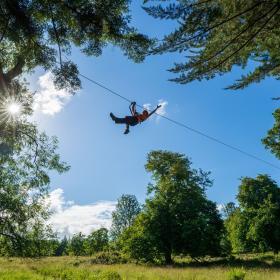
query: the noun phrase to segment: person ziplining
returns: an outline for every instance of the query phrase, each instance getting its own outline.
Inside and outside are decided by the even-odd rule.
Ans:
[[[126,126],[126,130],[125,128],[124,134],[128,134],[129,132],[129,128],[130,126],[134,126],[143,122],[146,120],[158,110],[161,106],[162,105],[157,105],[157,106],[154,110],[149,113],[148,110],[144,109],[142,113],[140,115],[136,110],[136,102],[131,102],[130,106],[129,107],[131,114],[131,116],[126,116],[123,118],[119,118],[115,116],[111,111],[110,116],[115,123],[118,124],[125,124]]]

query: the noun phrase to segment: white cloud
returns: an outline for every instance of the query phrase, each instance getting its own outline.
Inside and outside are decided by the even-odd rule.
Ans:
[[[38,91],[35,93],[34,98],[34,110],[42,112],[44,114],[50,115],[54,115],[62,110],[64,106],[68,103],[72,96],[72,94],[66,90],[57,90],[54,85],[53,80],[53,75],[50,73],[52,72],[48,72],[43,75],[39,77],[38,85],[39,87]]]
[[[49,224],[52,226],[53,230],[57,232],[60,237],[67,236],[71,236],[76,233],[81,232],[86,235],[90,234],[92,231],[97,229],[101,227],[105,227],[109,229],[111,225],[111,216],[113,211],[115,210],[116,202],[110,201],[100,201],[92,204],[84,205],[80,205],[76,204],[72,201],[65,201],[63,189],[59,188],[51,192],[48,199],[46,201],[53,213],[49,220]]]
[[[151,109],[152,105],[149,103],[145,104],[143,104],[144,109],[148,110],[149,112]]]
[[[225,207],[224,204],[217,204],[217,210],[221,213],[222,213]]]
[[[168,104],[168,102],[164,100],[160,99],[157,104],[162,106],[157,110],[157,114],[155,118],[156,122],[158,122],[159,121],[161,117],[159,116],[165,116],[167,114],[166,109],[166,108]],[[150,111],[154,109],[150,103],[146,103],[148,104],[144,104],[143,106],[146,110]]]

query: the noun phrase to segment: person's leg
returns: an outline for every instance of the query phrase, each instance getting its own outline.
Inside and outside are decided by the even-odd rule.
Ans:
[[[126,124],[126,128],[124,132],[124,134],[128,134],[129,132],[129,126],[132,125],[130,126],[135,126],[138,122],[137,123],[137,118],[134,116],[127,116],[124,118],[119,118],[113,115],[115,114],[111,113],[110,112],[110,117],[111,117],[113,121],[115,121],[116,124]]]
[[[110,117],[111,117],[113,121],[115,121],[116,124],[126,124],[127,123],[125,118],[119,118],[113,115],[115,114],[111,113],[110,112]]]
[[[136,102],[133,102],[132,105],[132,116],[133,116],[137,115],[136,108]]]
[[[126,124],[126,131],[125,129],[124,134],[128,134],[129,132],[129,126],[130,125]]]
[[[125,119],[126,125],[126,129],[124,133],[124,134],[128,134],[129,132],[129,126],[134,126],[138,124],[138,120],[136,116],[126,116]]]
[[[125,119],[126,123],[131,126],[134,126],[138,123],[137,118],[136,116],[126,116]]]

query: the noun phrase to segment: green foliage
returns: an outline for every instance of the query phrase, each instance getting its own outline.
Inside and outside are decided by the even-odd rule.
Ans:
[[[5,0],[0,2],[0,190],[0,212],[1,216],[0,227],[1,244],[5,244],[5,248],[9,248],[8,254],[21,254],[33,256],[37,254],[50,254],[45,251],[52,237],[46,235],[42,228],[49,214],[47,208],[43,202],[47,194],[50,181],[48,174],[51,169],[60,172],[68,171],[69,167],[61,161],[57,151],[57,139],[48,137],[43,133],[39,133],[36,126],[28,122],[26,116],[32,114],[32,95],[28,90],[26,82],[21,78],[22,74],[30,73],[38,66],[51,71],[54,76],[54,82],[57,88],[74,92],[82,86],[79,79],[77,66],[66,57],[71,54],[71,47],[77,47],[88,55],[100,56],[103,48],[110,44],[120,47],[128,57],[137,62],[142,61],[152,41],[130,26],[129,5],[130,1],[126,0],[117,1],[46,1],[42,0],[28,1]],[[22,117],[16,120],[7,111],[7,104],[11,101],[15,101],[22,106]],[[73,254],[83,254],[83,250],[79,251],[73,243]],[[63,242],[56,254],[63,254],[65,249]]]
[[[30,108],[32,100],[24,99],[23,96],[26,89],[21,86],[18,98],[22,97],[23,114],[21,120],[15,121],[7,116],[1,111],[1,117],[6,116],[8,120],[0,124],[1,133],[0,136],[0,143],[4,144],[9,148],[9,152],[0,155],[0,203],[1,207],[0,212],[1,219],[0,228],[1,243],[4,243],[8,251],[7,255],[21,255],[34,256],[42,253],[48,251],[48,247],[47,243],[53,238],[51,231],[45,225],[44,221],[48,218],[50,214],[44,201],[48,194],[50,179],[48,175],[50,171],[56,171],[60,173],[67,171],[70,168],[62,161],[57,153],[58,143],[56,137],[50,138],[45,134],[39,132],[36,126],[26,121],[26,115],[31,112]]]
[[[110,234],[113,239],[116,239],[123,231],[124,230],[130,226],[131,226],[135,218],[140,212],[141,208],[139,203],[134,195],[130,195],[126,194],[128,195],[123,195],[119,198],[116,206],[116,210],[112,213],[112,225],[111,229]]]
[[[108,247],[109,242],[108,231],[106,228],[101,228],[95,231],[94,231],[88,236],[87,237],[85,241],[85,250],[87,255],[92,255],[95,253],[106,250]]]
[[[275,121],[275,123],[273,127],[268,131],[267,135],[263,140],[262,138],[262,142],[265,146],[267,150],[268,148],[279,160],[280,158],[280,108],[273,113],[273,114]]]
[[[29,230],[27,237],[23,241],[21,245],[22,249],[21,250],[21,255],[25,257],[34,257],[49,256],[53,256],[56,245],[56,236],[52,233],[52,229],[44,225],[45,220],[40,222],[40,223],[35,224],[31,230]]]
[[[65,237],[60,241],[58,241],[58,243],[55,249],[55,256],[62,256],[67,255],[68,244],[68,240],[65,235]]]
[[[86,256],[84,255],[90,256],[95,254],[95,253],[103,251],[107,249],[109,244],[108,230],[105,228],[101,228],[95,231],[94,231],[89,235],[87,237],[81,233],[75,234],[68,240],[65,238],[63,242],[63,246],[66,246],[67,246],[67,252],[69,255],[80,256]],[[65,247],[64,247],[64,253],[66,249]]]
[[[0,280],[43,280],[47,279],[42,276],[38,275],[33,275],[35,274],[31,272],[27,272],[9,271],[4,271],[6,272],[1,272],[0,276]]]
[[[31,225],[34,227],[22,237],[20,246],[15,244],[14,240],[12,240],[10,236],[0,236],[0,245],[1,247],[0,252],[0,256],[7,257],[12,257],[16,256],[29,257],[53,256],[56,249],[58,241],[55,238],[55,236],[50,228],[46,228],[42,223],[38,225]]]
[[[116,272],[115,272],[109,271],[111,272],[104,272],[100,273],[99,278],[97,279],[106,280],[122,280],[121,276]]]
[[[232,256],[232,248],[231,243],[227,235],[227,233],[224,233],[221,238],[220,244],[221,252],[221,256],[229,258],[228,259],[228,260],[232,260],[230,259],[234,256]]]
[[[220,241],[222,233],[223,225],[222,221],[214,203],[206,199],[205,189],[212,184],[208,176],[209,174],[199,170],[192,169],[189,159],[180,154],[164,151],[153,151],[148,154],[148,158],[146,166],[146,170],[152,173],[154,184],[148,185],[148,198],[142,212],[136,219],[132,226],[126,230],[121,238],[124,250],[128,252],[132,258],[147,261],[155,260],[162,256],[167,264],[173,261],[171,258],[172,254],[189,254],[193,257],[209,255],[216,255],[220,253]]]
[[[92,271],[85,269],[77,269],[62,267],[63,268],[58,268],[52,267],[54,268],[44,268],[39,270],[40,274],[45,277],[51,277],[51,279],[55,279],[76,280],[85,280],[83,279],[92,280],[121,280],[121,277],[117,272],[113,271]]]
[[[162,260],[161,254],[157,248],[152,235],[146,226],[146,216],[143,214],[139,214],[131,226],[124,230],[118,238],[116,242],[117,244],[117,248],[127,256],[131,260],[136,260],[142,262],[157,262]]]
[[[30,256],[52,255],[56,241],[50,228],[45,225],[45,222],[48,218],[50,214],[48,207],[44,201],[48,195],[49,185],[50,181],[49,172],[54,171],[61,173],[66,171],[70,168],[62,161],[57,153],[58,145],[58,140],[54,137],[50,138],[44,133],[40,133],[35,125],[27,121],[28,116],[32,113],[32,97],[28,92],[26,86],[21,84],[14,80],[10,88],[12,92],[1,99],[0,104],[0,142],[2,148],[0,152],[0,203],[1,207],[0,212],[1,217],[0,226],[0,242],[2,246],[1,255],[18,256]],[[15,120],[7,111],[7,102],[12,102],[14,101],[21,104],[21,117]]]
[[[231,244],[232,251],[235,253],[242,252],[248,252],[253,250],[253,246],[249,240],[247,238],[248,226],[249,220],[248,222],[248,217],[244,216],[239,208],[237,208],[234,213],[227,218],[225,222],[225,226],[227,230],[227,237],[229,240]]]
[[[242,179],[237,198],[240,206],[229,216],[225,223],[234,252],[243,251],[263,251],[272,250],[276,253],[278,253],[280,246],[280,195],[280,189],[275,182],[268,175],[258,175],[255,179],[246,177]]]
[[[184,57],[188,58],[187,62],[176,63],[170,71],[180,75],[172,80],[178,83],[184,84],[194,80],[211,79],[218,75],[222,75],[231,71],[234,66],[238,66],[244,68],[251,61],[255,62],[253,63],[254,70],[248,73],[244,73],[229,89],[240,89],[245,87],[254,82],[259,82],[267,76],[273,76],[279,79],[280,75],[280,58],[278,50],[279,40],[279,4],[277,0],[269,1],[261,1],[255,0],[241,1],[237,0],[233,1],[224,0],[220,1],[203,1],[197,0],[193,1],[189,0],[185,1],[167,1],[157,0],[159,5],[153,4],[144,8],[149,15],[161,20],[173,20],[178,23],[176,29],[165,36],[163,41],[159,41],[158,46],[151,52],[154,54],[161,54],[167,52],[183,52]]]
[[[236,208],[235,204],[232,202],[230,202],[228,203],[224,206],[222,210],[223,212],[223,216],[226,218],[230,217],[234,212],[235,212]]]
[[[77,66],[65,57],[71,53],[72,47],[76,47],[87,55],[100,56],[103,48],[110,44],[120,47],[127,56],[137,62],[142,61],[152,42],[147,36],[138,33],[136,29],[130,26],[131,18],[129,14],[129,0],[115,1],[111,0],[103,1],[96,0],[92,1],[87,0],[67,1],[53,1],[36,0],[28,1],[2,0],[0,6],[0,92],[6,92],[13,81],[23,73],[29,72],[39,66],[47,70],[51,70],[55,77],[54,81],[57,87],[74,91],[80,88]]]
[[[76,257],[59,257],[35,259],[9,258],[0,258],[0,263],[1,269],[0,276],[0,280],[21,280],[25,279],[32,280],[77,280],[81,279],[85,280],[108,279],[104,277],[120,277],[124,280],[177,280],[181,279],[188,280],[225,280],[229,279],[229,274],[233,269],[232,265],[235,266],[234,270],[238,270],[246,272],[245,280],[262,280],[266,279],[273,280],[278,280],[280,276],[279,265],[274,265],[270,263],[273,258],[273,254],[255,254],[253,255],[243,255],[237,256],[236,262],[228,264],[226,260],[217,262],[217,258],[211,259],[209,257],[207,262],[198,264],[193,262],[189,265],[183,267],[171,266],[138,265],[132,264],[110,265],[96,264],[92,265],[90,261],[91,257],[85,257],[77,259]]]
[[[105,265],[120,264],[127,263],[128,261],[128,260],[124,255],[117,251],[105,251],[96,253],[91,257],[90,262],[92,264],[107,264]]]
[[[244,280],[245,278],[246,272],[242,269],[234,269],[229,272],[228,280]]]
[[[69,241],[68,250],[69,255],[79,256],[83,256],[86,255],[85,240],[85,235],[84,235],[81,233],[77,233],[76,235],[75,233]]]
[[[278,202],[280,197],[280,190],[278,187],[276,182],[271,179],[268,175],[259,175],[255,178],[246,177],[242,178],[237,197],[239,203],[241,208],[248,209],[259,209],[267,199],[271,200],[273,202]]]

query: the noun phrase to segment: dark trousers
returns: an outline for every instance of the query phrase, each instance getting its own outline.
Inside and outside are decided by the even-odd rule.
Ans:
[[[138,124],[138,120],[137,117],[133,116],[126,116],[125,118],[121,118],[115,117],[115,123],[120,124],[125,124],[130,126],[134,126]]]

